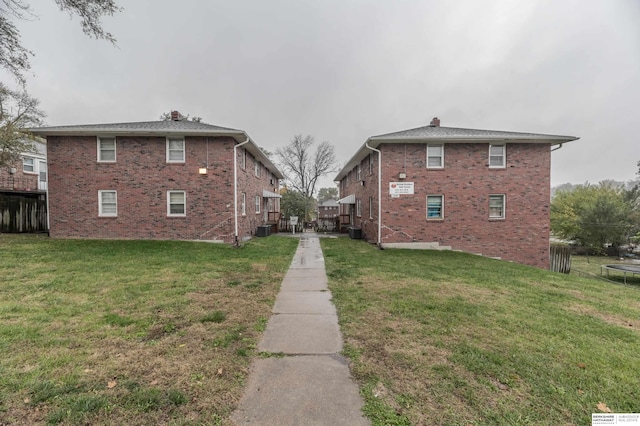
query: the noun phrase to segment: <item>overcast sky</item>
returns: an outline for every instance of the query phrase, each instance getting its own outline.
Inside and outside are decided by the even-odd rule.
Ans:
[[[370,136],[428,125],[432,117],[440,117],[442,126],[579,136],[580,140],[565,145],[552,155],[552,185],[609,179],[626,181],[635,178],[640,151],[640,0],[445,0],[439,1],[291,0],[215,0],[116,0],[125,9],[102,23],[117,39],[117,46],[85,37],[77,19],[59,11],[53,0],[31,2],[38,19],[18,23],[25,46],[35,53],[27,88],[48,114],[47,125],[81,124],[157,120],[161,113],[174,109],[204,118],[207,123],[245,130],[258,144],[271,151],[288,143],[295,134],[308,134],[334,145],[341,166]],[[333,175],[322,186],[330,186]]]

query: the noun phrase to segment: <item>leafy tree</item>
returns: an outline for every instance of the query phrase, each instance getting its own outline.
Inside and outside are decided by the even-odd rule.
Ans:
[[[15,20],[25,20],[37,18],[28,2],[24,0],[0,0],[0,67],[9,71],[22,86],[25,82],[24,73],[30,69],[30,57],[34,55],[29,49],[23,46],[20,33],[14,23]],[[122,9],[116,5],[114,0],[55,0],[61,11],[67,11],[71,16],[76,15],[81,18],[81,26],[84,33],[91,37],[98,39],[104,39],[115,44],[115,38],[103,29],[100,19],[104,16],[110,16]]]
[[[336,187],[330,187],[326,188],[321,188],[319,189],[317,198],[319,203],[325,202],[325,201],[333,199],[336,200],[338,199],[338,188]]]
[[[8,88],[2,83],[0,83],[0,166],[13,165],[18,161],[23,153],[29,152],[33,152],[35,149],[33,141],[37,138],[25,129],[41,125],[45,114],[38,108],[39,104],[38,100],[29,96],[24,90],[12,90]]]
[[[283,193],[280,202],[281,211],[284,217],[298,216],[300,221],[305,221],[308,219],[307,214],[311,209],[311,200],[298,191],[292,190],[288,190]]]
[[[594,252],[602,252],[607,244],[617,246],[627,242],[633,230],[634,226],[632,214],[634,210],[630,201],[628,191],[608,185],[594,186],[587,184],[576,187],[572,192],[559,191],[551,202],[551,230],[556,236],[575,241],[594,250]]]

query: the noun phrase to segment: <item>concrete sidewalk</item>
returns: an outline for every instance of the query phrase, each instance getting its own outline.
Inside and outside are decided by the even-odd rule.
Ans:
[[[300,236],[300,242],[290,267],[283,281],[273,309],[273,313],[257,349],[262,352],[283,353],[285,357],[273,357],[255,360],[245,393],[231,419],[237,425],[251,424],[260,425],[370,425],[369,421],[363,417],[361,410],[363,403],[356,385],[351,379],[346,361],[339,353],[342,349],[342,341],[335,308],[331,301],[331,294],[328,289],[323,255],[317,234],[305,233]]]

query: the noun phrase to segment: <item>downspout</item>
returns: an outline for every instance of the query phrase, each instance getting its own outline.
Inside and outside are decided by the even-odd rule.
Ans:
[[[381,173],[382,156],[381,151],[368,145],[368,140],[365,144],[365,147],[373,151],[378,153],[379,158],[378,159],[378,233],[377,244],[379,248],[382,248],[381,243],[381,226],[382,222],[381,195],[381,182],[382,178]]]
[[[238,148],[246,144],[250,141],[249,137],[247,135],[247,139],[243,142],[239,144],[234,145],[234,151],[233,149],[234,155],[234,220],[235,224],[234,235],[234,244],[238,245],[239,241],[238,240],[238,205],[237,201],[238,195],[237,165],[237,148]]]
[[[563,146],[562,142],[561,144],[560,142],[559,146],[553,149],[552,148],[550,152],[553,152],[562,148]]]

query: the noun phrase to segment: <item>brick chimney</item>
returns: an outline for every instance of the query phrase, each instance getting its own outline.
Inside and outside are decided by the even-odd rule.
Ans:
[[[177,111],[171,111],[171,120],[174,121],[179,121],[183,119],[183,116]]]
[[[440,127],[440,119],[436,117],[435,117],[431,120],[430,125],[430,127]]]

